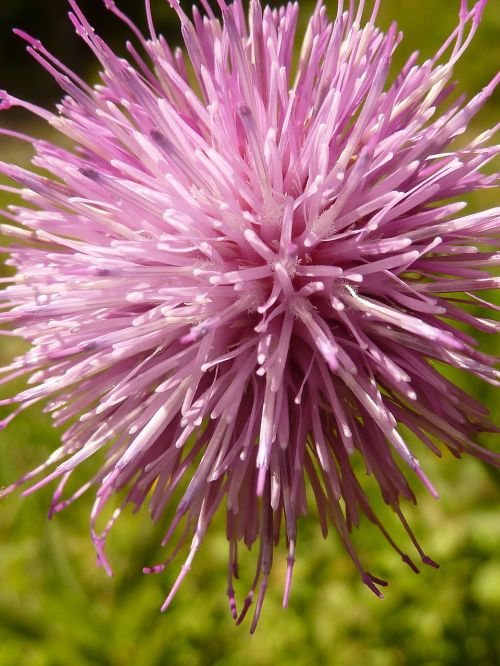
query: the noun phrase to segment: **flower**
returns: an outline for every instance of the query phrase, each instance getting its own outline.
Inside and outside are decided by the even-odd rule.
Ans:
[[[461,307],[475,305],[494,314],[499,308],[475,293],[498,288],[500,280],[487,271],[498,262],[499,208],[461,215],[464,203],[449,200],[495,184],[499,178],[480,171],[500,150],[488,144],[494,129],[457,148],[454,142],[491,94],[500,75],[469,101],[451,100],[453,67],[475,34],[486,1],[462,2],[458,26],[434,57],[418,66],[415,53],[394,81],[387,80],[392,55],[402,37],[393,24],[385,35],[374,25],[379,2],[363,26],[364,2],[339,3],[333,24],[319,2],[308,24],[295,73],[292,65],[299,4],[273,9],[252,0],[247,21],[240,1],[220,5],[222,21],[205,2],[206,17],[194,9],[192,22],[176,0],[170,2],[179,17],[187,56],[156,34],[148,1],[148,39],[108,0],[104,4],[131,27],[143,53],[129,44],[130,60],[117,56],[95,33],[75,1],[69,0],[71,22],[102,65],[100,83],[92,88],[49,53],[41,43],[19,30],[30,51],[66,93],[55,114],[2,92],[2,106],[27,108],[69,139],[71,148],[22,136],[35,146],[34,171],[1,162],[25,205],[9,207],[0,230],[12,239],[9,263],[17,269],[1,293],[0,321],[32,347],[2,371],[3,382],[27,374],[28,387],[2,404],[18,406],[2,424],[33,403],[45,402],[57,425],[68,424],[60,447],[45,462],[2,493],[29,483],[25,495],[58,478],[50,513],[57,513],[89,489],[97,487],[90,527],[100,563],[110,572],[104,549],[106,536],[125,504],[147,505],[154,521],[180,495],[175,516],[163,543],[184,523],[184,531],[174,555],[191,536],[188,556],[163,608],[167,607],[190,566],[215,512],[226,504],[229,551],[228,593],[233,617],[241,622],[258,590],[252,632],[258,620],[277,543],[284,539],[288,549],[284,601],[287,605],[295,555],[298,518],[307,513],[311,488],[324,535],[332,523],[367,585],[378,595],[385,582],[364,571],[349,536],[363,513],[413,569],[417,566],[394,542],[371,508],[352,455],[356,452],[407,531],[422,562],[435,565],[418,544],[401,511],[401,500],[416,501],[407,477],[417,476],[433,495],[438,495],[401,433],[401,425],[438,456],[442,445],[458,456],[466,452],[498,466],[500,457],[475,443],[477,433],[493,429],[485,408],[440,374],[436,361],[500,384],[495,358],[479,350],[461,323],[489,333],[499,332],[499,323]],[[259,544],[255,580],[238,614],[233,588],[238,543]],[[65,483],[82,462],[103,452],[101,469],[68,498],[64,496]],[[96,521],[108,500],[124,489],[126,499],[100,532]],[[163,571],[166,562],[147,571]]]

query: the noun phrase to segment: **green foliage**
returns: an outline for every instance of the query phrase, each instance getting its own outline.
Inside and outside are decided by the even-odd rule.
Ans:
[[[157,545],[163,526],[152,526],[145,515],[123,515],[111,536],[108,552],[117,574],[111,580],[95,564],[95,556],[88,533],[89,496],[48,522],[45,517],[51,493],[47,489],[25,499],[14,496],[3,500],[0,515],[0,567],[3,583],[0,589],[0,666],[127,666],[200,665],[270,666],[276,663],[352,666],[365,662],[377,666],[460,666],[464,664],[494,666],[500,654],[500,579],[495,482],[481,464],[471,460],[455,461],[448,456],[444,463],[424,454],[425,466],[438,484],[443,498],[437,502],[418,489],[419,506],[406,512],[427,551],[442,564],[439,572],[425,566],[419,576],[412,573],[386,545],[371,526],[364,524],[355,539],[362,558],[373,572],[391,580],[384,601],[377,600],[361,583],[335,535],[324,542],[314,516],[302,522],[291,604],[287,610],[280,609],[286,552],[278,552],[269,592],[256,636],[250,638],[247,627],[233,628],[225,598],[227,545],[224,536],[223,516],[218,516],[183,587],[164,616],[158,610],[179,569],[180,561],[159,576],[143,576],[141,567],[156,563],[163,555]],[[45,419],[33,411],[2,435],[1,476],[10,480],[52,450],[58,440]],[[374,491],[373,499],[389,525],[391,518]],[[244,556],[249,569],[252,558]]]

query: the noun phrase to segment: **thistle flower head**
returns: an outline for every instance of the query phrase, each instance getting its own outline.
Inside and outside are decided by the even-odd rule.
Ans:
[[[340,0],[333,20],[319,1],[309,23],[294,67],[298,2],[273,10],[251,0],[247,18],[240,1],[220,4],[221,18],[204,2],[206,15],[189,18],[176,0],[169,0],[180,20],[185,49],[172,51],[155,29],[147,1],[150,36],[144,37],[111,0],[104,3],[136,33],[127,58],[118,57],[92,29],[75,0],[69,0],[71,22],[101,64],[100,82],[92,88],[25,32],[28,49],[66,93],[55,113],[2,93],[2,107],[21,106],[44,119],[70,141],[60,145],[19,135],[34,144],[33,170],[1,162],[0,167],[24,202],[5,211],[1,232],[11,238],[9,263],[17,269],[0,294],[0,322],[32,346],[3,371],[3,382],[26,374],[28,387],[2,404],[19,405],[3,423],[33,403],[43,402],[57,425],[67,424],[59,450],[3,493],[24,484],[29,492],[57,479],[51,513],[58,512],[88,490],[97,490],[92,515],[92,535],[101,565],[110,570],[104,551],[106,535],[125,504],[146,505],[155,521],[176,498],[181,497],[164,542],[185,525],[177,550],[191,537],[187,558],[163,608],[170,602],[192,562],[216,510],[225,506],[229,547],[229,599],[234,618],[241,621],[257,593],[253,630],[260,612],[277,543],[284,541],[288,550],[284,605],[288,599],[297,539],[297,521],[314,499],[324,535],[333,524],[366,584],[378,595],[385,582],[364,571],[349,537],[362,514],[375,524],[407,564],[417,567],[393,540],[370,506],[352,455],[359,453],[386,501],[402,522],[421,560],[431,565],[403,516],[400,500],[416,500],[409,484],[415,476],[437,494],[401,432],[409,432],[439,456],[441,445],[457,456],[466,452],[498,466],[499,458],[476,444],[477,433],[492,429],[485,408],[441,375],[434,362],[462,369],[498,386],[497,359],[481,351],[461,323],[489,333],[498,332],[497,308],[478,293],[500,286],[488,270],[498,263],[499,208],[466,214],[456,198],[499,181],[481,170],[500,150],[490,144],[494,129],[457,148],[454,142],[495,89],[499,75],[471,100],[453,98],[452,71],[477,29],[485,2],[462,2],[458,26],[434,57],[420,64],[415,53],[394,81],[388,77],[392,55],[402,37],[393,24],[385,34],[375,26],[378,1],[370,14],[361,2]],[[258,548],[255,580],[241,608],[237,610],[232,581],[240,542]],[[83,461],[103,451],[102,467],[73,494],[64,495],[65,484]],[[101,531],[96,520],[109,499],[124,489],[126,498]],[[484,308],[481,317],[463,305]]]

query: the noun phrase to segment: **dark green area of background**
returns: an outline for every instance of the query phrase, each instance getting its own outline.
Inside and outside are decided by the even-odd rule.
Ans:
[[[144,576],[140,569],[165,557],[157,545],[164,525],[151,526],[146,514],[122,516],[107,548],[116,574],[111,580],[96,565],[88,530],[91,495],[48,522],[46,518],[50,488],[22,500],[17,494],[0,502],[0,666],[226,666],[267,666],[283,664],[350,666],[497,666],[500,662],[500,551],[498,499],[498,477],[474,460],[457,461],[447,455],[439,462],[417,445],[416,451],[443,498],[436,502],[415,484],[419,505],[406,511],[426,551],[443,565],[439,571],[427,569],[415,576],[365,523],[355,540],[367,568],[392,582],[382,602],[363,587],[334,533],[324,542],[314,514],[301,522],[297,562],[289,610],[280,610],[286,551],[278,549],[270,586],[257,634],[249,638],[247,626],[234,629],[225,599],[227,548],[222,515],[217,518],[186,581],[166,615],[160,615],[159,606],[178,572],[180,561],[161,576]],[[65,0],[4,0],[0,5],[0,87],[51,107],[59,97],[58,89],[28,56],[23,55],[23,45],[9,34],[9,26],[21,27],[41,38],[63,60],[94,79],[96,67],[65,17]],[[423,59],[431,55],[455,25],[460,0],[383,0],[379,23],[384,28],[395,18],[406,33],[396,63],[419,47]],[[0,433],[0,484],[7,484],[44,459],[57,446],[58,434],[35,408]],[[456,70],[461,90],[472,95],[491,79],[499,65],[500,3],[491,0],[478,35]],[[80,2],[102,36],[118,45],[127,37],[123,28],[96,0]],[[459,376],[455,378],[490,407],[498,424],[500,415],[493,389]],[[164,34],[178,42],[177,24],[166,2],[158,0],[152,4]],[[473,134],[500,119],[498,94],[474,123]],[[143,0],[123,0],[117,4],[144,25]],[[0,143],[1,159],[24,160],[29,156],[8,141]],[[20,349],[17,342],[2,338],[0,361],[5,364]],[[370,492],[381,516],[403,537],[382,505],[375,487]],[[28,118],[10,113],[1,116],[2,123],[27,124]],[[473,206],[492,205],[492,194],[473,198]],[[498,342],[482,336],[483,348],[499,353]],[[312,5],[303,1],[301,17],[305,20]],[[245,559],[248,571],[253,566],[253,552]],[[35,126],[31,131],[38,135],[46,130]]]

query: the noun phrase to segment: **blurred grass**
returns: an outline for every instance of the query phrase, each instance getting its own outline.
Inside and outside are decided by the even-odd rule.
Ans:
[[[45,519],[51,495],[50,487],[24,499],[15,494],[0,503],[0,666],[192,666],[268,666],[279,664],[354,666],[365,663],[371,666],[497,666],[500,662],[500,570],[498,485],[486,466],[469,459],[457,461],[448,455],[440,462],[419,447],[416,451],[443,498],[436,502],[416,486],[419,505],[405,511],[425,550],[443,566],[437,571],[426,567],[418,576],[411,573],[368,524],[354,537],[361,556],[371,572],[391,580],[384,601],[377,600],[362,584],[334,534],[324,542],[313,514],[301,522],[297,561],[290,605],[286,611],[280,610],[286,552],[278,550],[270,587],[256,636],[249,638],[247,625],[235,630],[225,600],[227,548],[222,515],[217,517],[189,575],[167,614],[162,617],[159,608],[178,571],[178,561],[160,576],[143,576],[141,567],[158,562],[163,556],[157,545],[162,526],[151,526],[145,514],[133,517],[128,513],[121,518],[109,540],[108,553],[116,574],[111,580],[97,566],[88,530],[90,494],[49,522]],[[383,0],[379,24],[384,27],[396,17],[406,35],[397,60],[398,66],[418,43],[424,59],[432,53],[456,23],[458,1],[407,0],[403,6],[395,0]],[[38,408],[32,408],[0,434],[0,484],[7,484],[42,460],[56,447],[59,435]],[[456,71],[463,90],[472,94],[491,80],[499,63],[493,57],[500,33],[500,5],[490,2],[478,36]],[[452,376],[493,410],[493,420],[500,423],[500,412],[493,387]],[[497,95],[476,121],[477,132],[498,120],[500,104]],[[28,153],[2,141],[2,159],[26,161]],[[1,340],[0,364],[7,363],[20,347],[10,338]],[[375,507],[390,526],[394,522],[374,488],[370,490]],[[492,193],[472,198],[474,207],[493,204]],[[499,353],[498,341],[483,336],[483,348]],[[302,3],[302,17],[308,14],[306,3]]]

